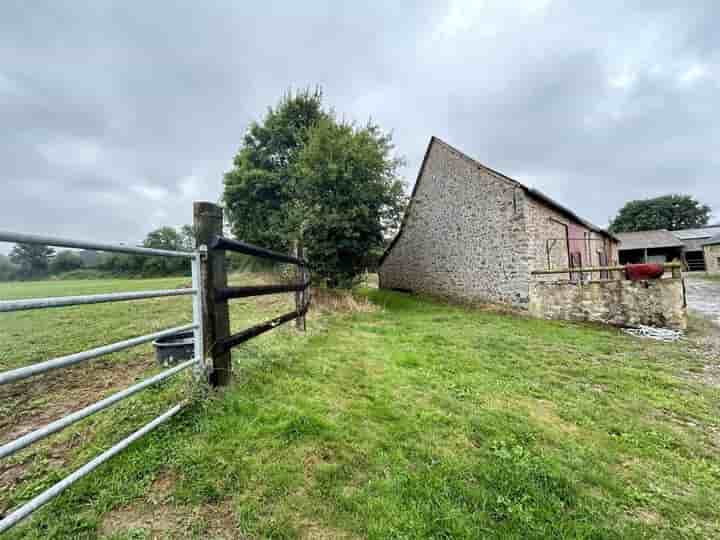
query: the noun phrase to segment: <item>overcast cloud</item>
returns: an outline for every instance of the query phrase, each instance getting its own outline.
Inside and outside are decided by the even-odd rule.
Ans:
[[[257,119],[289,88],[322,85],[327,104],[346,117],[361,122],[371,118],[394,132],[397,149],[409,162],[403,172],[411,186],[430,136],[436,135],[487,165],[538,188],[600,225],[605,225],[626,200],[684,191],[711,205],[720,219],[719,143],[720,67],[720,3],[715,0],[684,2],[559,2],[536,0],[522,2],[455,0],[448,2],[318,2],[132,2],[32,2],[5,0],[0,8],[0,229],[112,241],[138,241],[153,227],[190,223],[192,200],[219,200],[223,178],[250,120]],[[11,247],[0,243],[0,253]]]

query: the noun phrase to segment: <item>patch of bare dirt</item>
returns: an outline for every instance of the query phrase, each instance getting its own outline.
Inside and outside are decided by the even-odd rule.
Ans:
[[[153,365],[152,355],[140,355],[124,362],[119,366],[111,360],[105,361],[100,360],[88,365],[80,365],[34,377],[12,384],[0,387],[0,403],[12,412],[0,418],[0,440],[5,441],[15,439],[67,414],[91,404],[108,395],[130,385],[145,371]]]
[[[121,369],[110,360],[97,362],[91,365],[72,367],[0,387],[0,401],[5,414],[0,416],[0,443],[8,442],[99,400],[108,395],[131,385],[154,363],[151,355],[137,356],[123,363]],[[78,432],[73,436],[60,442],[52,442],[45,457],[44,465],[60,469],[67,464],[67,458],[75,448],[82,444],[87,434]],[[0,492],[7,493],[21,483],[28,473],[33,461],[29,456],[22,461],[0,463]],[[8,510],[0,503],[0,512]]]
[[[655,525],[659,524],[662,520],[661,516],[657,513],[651,510],[639,508],[632,511],[631,516],[635,519],[647,525]]]
[[[171,494],[176,478],[172,473],[162,473],[148,491],[148,496],[129,505],[110,511],[103,516],[98,532],[99,538],[105,538],[130,531],[141,531],[153,539],[175,538],[180,539],[200,537],[210,540],[241,540],[245,538],[238,529],[231,501],[227,500],[215,505],[204,505],[194,506],[173,504]]]
[[[357,537],[349,532],[333,528],[325,527],[317,523],[313,523],[303,522],[302,538],[306,540],[333,540],[338,539],[353,540]]]
[[[528,401],[527,405],[530,418],[541,424],[553,427],[563,433],[569,434],[578,432],[578,426],[561,418],[557,413],[555,404],[546,400],[537,399],[537,400]]]

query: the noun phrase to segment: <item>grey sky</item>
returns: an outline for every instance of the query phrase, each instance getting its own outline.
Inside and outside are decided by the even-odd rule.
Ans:
[[[592,221],[604,226],[626,200],[673,192],[688,192],[713,207],[720,219],[720,184],[718,177],[720,130],[716,109],[720,102],[720,3],[713,0],[687,2],[555,2],[547,0],[520,2],[461,0],[438,2],[262,2],[30,2],[5,0],[0,9],[0,228],[110,241],[139,241],[152,227],[189,223],[193,199],[219,199],[223,178],[249,121],[261,117],[286,89],[322,84],[328,105],[347,118],[363,122],[370,117],[394,133],[398,150],[409,162],[403,173],[412,184],[430,135],[436,135],[484,163],[544,191]]]

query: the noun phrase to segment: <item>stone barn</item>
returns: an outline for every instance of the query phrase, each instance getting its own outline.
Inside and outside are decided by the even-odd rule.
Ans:
[[[380,288],[427,293],[468,302],[499,302],[527,308],[532,270],[617,264],[618,242],[614,236],[578,217],[575,213],[536,190],[483,165],[437,138],[432,136],[424,157],[406,214],[399,230],[381,258],[379,269]]]

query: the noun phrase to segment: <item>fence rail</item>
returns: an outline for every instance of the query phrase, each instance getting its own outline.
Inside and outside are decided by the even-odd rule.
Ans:
[[[88,241],[76,240],[47,236],[12,232],[6,231],[0,231],[0,242],[9,242],[31,244],[71,248],[110,252],[153,256],[195,258],[197,254],[194,252],[174,251],[106,243],[100,243]]]
[[[84,305],[113,302],[176,296],[189,295],[193,295],[197,293],[197,289],[190,288],[188,289],[182,289],[147,291],[76,296],[51,297],[43,298],[23,299],[7,301],[0,301],[0,312],[9,312],[79,305]]]
[[[216,250],[231,251],[243,254],[265,258],[270,260],[303,266],[307,266],[307,262],[301,258],[276,252],[257,246],[239,241],[226,238],[219,236],[214,236],[209,247]]]
[[[556,274],[579,273],[590,273],[608,271],[625,271],[627,268],[623,265],[617,265],[613,266],[580,267],[582,266],[561,269],[541,270],[535,270],[531,272],[531,275],[545,275]],[[663,263],[663,267],[667,270],[669,269],[673,271],[673,276],[682,269],[682,263]]]
[[[60,357],[46,361],[33,364],[12,370],[0,373],[0,385],[11,383],[36,375],[57,369],[66,367],[101,356],[116,352],[158,339],[174,335],[181,332],[195,329],[197,325],[189,324],[137,337],[73,354]]]
[[[223,300],[258,296],[282,293],[304,291],[310,286],[310,281],[297,284],[262,285],[256,286],[228,287],[216,288],[216,299]]]
[[[216,339],[212,348],[213,356],[221,356],[227,353],[234,347],[292,320],[303,321],[299,326],[304,327],[304,318],[309,308],[309,299],[304,293],[308,288],[310,284],[307,274],[307,262],[300,257],[282,254],[250,244],[225,238],[217,235],[212,237],[210,245],[212,250],[217,252],[232,251],[265,258],[278,262],[294,264],[300,268],[301,282],[290,284],[279,284],[255,286],[233,287],[222,286],[214,288],[213,295],[215,302],[226,302],[230,299],[291,292],[301,293],[296,299],[296,309],[291,312],[284,314],[229,336],[229,326],[219,330],[224,336]],[[226,280],[226,276],[220,276],[220,281]],[[300,251],[298,246],[295,251]]]
[[[260,324],[251,327],[234,334],[220,341],[215,344],[215,351],[220,354],[228,351],[234,347],[275,328],[280,325],[291,321],[303,316],[307,313],[308,306],[306,305],[300,309],[282,315]]]

